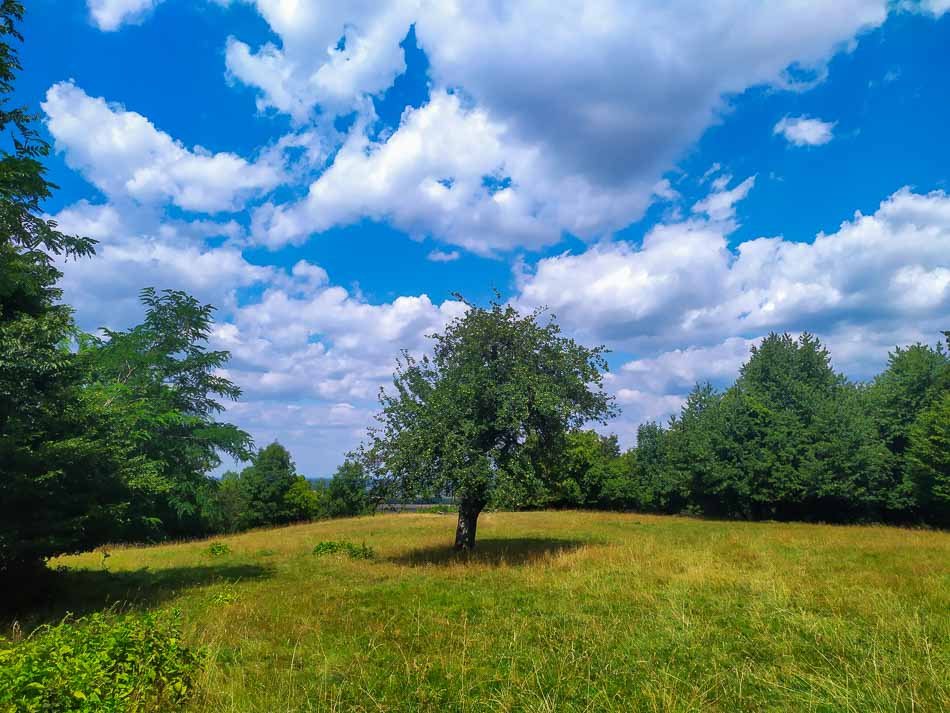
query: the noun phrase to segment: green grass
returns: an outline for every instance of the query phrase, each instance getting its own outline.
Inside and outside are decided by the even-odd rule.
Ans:
[[[127,599],[133,608],[180,607],[187,642],[210,650],[191,710],[204,711],[929,711],[950,710],[950,533],[871,527],[832,527],[797,524],[719,522],[638,515],[562,512],[485,514],[480,520],[476,553],[459,558],[448,548],[454,532],[454,516],[431,514],[395,514],[316,523],[219,538],[231,553],[209,557],[207,541],[142,548],[111,548],[108,560],[96,553],[58,559],[67,569],[56,603],[20,623],[25,627],[60,616],[64,610],[90,611]],[[372,560],[313,556],[316,543],[333,540],[367,544],[376,554]]]

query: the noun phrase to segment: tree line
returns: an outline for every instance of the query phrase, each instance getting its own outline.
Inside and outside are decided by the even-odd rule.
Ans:
[[[639,426],[636,447],[622,453],[616,438],[586,431],[570,433],[559,467],[565,476],[547,503],[554,506],[621,509],[747,519],[773,519],[834,522],[877,522],[950,524],[950,361],[946,347],[917,344],[891,352],[886,369],[868,383],[854,383],[833,369],[829,352],[812,335],[771,334],[752,350],[735,383],[721,392],[707,383],[695,386],[679,413],[664,426],[653,421]]]
[[[280,443],[274,442],[262,449],[254,456],[250,465],[239,472],[232,470],[226,471],[220,479],[209,479],[200,499],[200,507],[205,527],[212,532],[235,532],[252,528],[287,524],[301,521],[366,514],[375,510],[375,503],[371,496],[368,480],[359,464],[346,460],[329,480],[311,481],[297,473],[290,453]]]

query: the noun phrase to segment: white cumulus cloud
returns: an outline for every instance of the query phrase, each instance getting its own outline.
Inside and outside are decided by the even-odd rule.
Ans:
[[[653,227],[639,246],[625,241],[597,245],[580,254],[565,254],[540,260],[534,269],[520,273],[518,304],[526,308],[547,304],[570,329],[594,339],[637,350],[655,351],[687,344],[711,344],[732,336],[754,337],[773,330],[832,332],[850,325],[868,325],[872,328],[913,323],[924,329],[938,330],[940,319],[950,312],[950,196],[940,191],[922,195],[905,188],[888,197],[873,215],[857,214],[832,235],[820,234],[811,242],[791,242],[778,237],[752,239],[730,249],[728,235],[730,224],[696,219]]]
[[[233,353],[226,373],[245,389],[245,399],[228,413],[262,442],[278,436],[306,463],[319,463],[324,475],[359,438],[400,349],[423,352],[428,335],[465,310],[460,302],[434,300],[421,291],[377,303],[335,283],[322,267],[302,259],[289,268],[255,264],[241,249],[248,241],[275,249],[366,218],[390,223],[414,238],[442,241],[427,259],[448,263],[466,250],[486,256],[556,245],[567,232],[593,243],[580,252],[519,260],[512,303],[525,310],[547,304],[570,335],[625,352],[607,383],[625,412],[614,426],[629,444],[636,422],[674,412],[694,381],[729,382],[755,342],[770,330],[815,331],[830,345],[838,367],[863,378],[879,368],[887,348],[919,339],[932,341],[950,311],[950,196],[903,189],[886,198],[872,215],[857,214],[834,232],[803,243],[767,236],[734,244],[738,205],[755,188],[755,175],[737,181],[717,162],[699,179],[709,195],[681,207],[681,184],[662,177],[708,127],[722,120],[735,96],[754,86],[801,92],[823,78],[828,60],[884,21],[888,10],[908,5],[877,0],[743,2],[731,0],[620,3],[613,0],[499,3],[493,0],[326,3],[313,0],[244,0],[259,12],[274,34],[263,45],[232,35],[223,48],[228,78],[254,89],[259,111],[289,115],[294,131],[252,157],[185,146],[140,114],[86,93],[70,81],[54,84],[43,105],[58,151],[108,198],[105,204],[78,203],[54,216],[65,230],[102,238],[98,258],[64,264],[63,287],[84,328],[129,326],[141,316],[136,294],[145,285],[181,288],[219,306],[212,343]],[[401,42],[412,27],[429,63],[427,99],[381,131],[373,104],[406,68]],[[86,0],[94,23],[106,31],[140,19],[161,0]],[[772,128],[793,145],[814,146],[833,140],[836,124],[807,116],[786,116]],[[612,233],[639,219],[657,199],[678,203],[639,241],[611,241]],[[230,217],[172,221],[162,215],[167,204],[207,214],[240,210],[258,202],[248,230]],[[914,8],[936,16],[945,12],[946,0],[928,0]],[[333,129],[333,118],[357,116],[343,134]],[[287,203],[271,189],[298,182]]]
[[[691,210],[695,213],[704,213],[713,221],[725,221],[733,219],[735,215],[735,205],[746,197],[755,184],[755,176],[749,177],[730,190],[725,190],[732,177],[728,175],[724,175],[715,179],[712,183],[713,191],[703,199],[695,203]]]
[[[69,234],[80,234],[99,240],[94,258],[64,261],[59,268],[65,273],[61,282],[65,300],[76,308],[78,321],[83,329],[92,330],[102,326],[125,329],[141,317],[138,293],[144,287],[183,289],[224,310],[236,303],[236,289],[280,280],[280,271],[275,268],[250,264],[232,241],[241,237],[243,230],[236,222],[195,221],[191,222],[173,221],[159,222],[147,211],[121,211],[109,204],[91,204],[82,200],[53,216],[61,230]],[[204,241],[210,237],[225,237],[225,242],[217,247],[208,247]]]
[[[87,6],[93,23],[102,31],[113,31],[118,29],[124,24],[132,23],[141,20],[149,11],[159,4],[163,0],[87,0]]]
[[[458,250],[449,251],[444,251],[436,249],[431,251],[427,255],[427,259],[434,262],[450,262],[458,260],[461,256]]]
[[[51,86],[41,106],[47,117],[47,124],[57,149],[65,153],[66,162],[111,198],[130,198],[140,203],[172,203],[186,210],[208,212],[239,210],[247,198],[266,192],[282,182],[282,171],[274,161],[249,162],[240,156],[226,152],[212,153],[198,146],[190,150],[151,123],[146,117],[97,97],[91,97],[72,82],[61,82]]]
[[[802,116],[798,117],[791,117],[785,116],[773,128],[773,134],[784,136],[786,140],[796,146],[815,146],[827,144],[832,140],[834,123]]]
[[[355,125],[331,167],[311,185],[308,197],[300,203],[272,208],[258,216],[256,239],[275,247],[363,218],[386,219],[414,235],[428,235],[482,254],[553,244],[566,232],[597,239],[638,219],[655,196],[673,195],[657,187],[664,171],[720,116],[732,96],[758,84],[797,90],[811,85],[790,77],[820,77],[834,52],[886,19],[885,0],[846,0],[836,3],[779,2],[753,5],[729,0],[706,3],[623,4],[609,1],[523,2],[511,4],[414,1],[333,6],[301,1],[257,0],[255,5],[281,41],[253,49],[236,38],[227,44],[230,75],[260,90],[260,106],[288,113],[298,121],[366,110],[365,98],[385,90],[405,65],[399,43],[412,25],[429,62],[432,86],[429,104],[407,112],[392,136],[366,137],[367,116]]]
[[[905,9],[911,12],[919,12],[926,13],[938,18],[950,10],[950,0],[903,0],[901,6]]]
[[[396,76],[405,70],[403,51],[398,45],[408,32],[419,3],[399,0],[392,2],[318,3],[311,0],[256,0],[257,9],[280,39],[280,47],[270,42],[254,49],[238,38],[229,38],[226,49],[227,70],[233,78],[261,90],[258,106],[261,110],[272,108],[290,115],[300,123],[310,118],[315,106],[332,117],[357,109],[361,97],[379,93],[391,85]]]
[[[639,186],[613,188],[595,185],[582,175],[564,175],[546,156],[529,146],[506,143],[504,126],[492,121],[481,109],[465,107],[458,95],[439,91],[423,108],[407,111],[398,130],[385,140],[373,141],[361,131],[353,131],[331,165],[310,187],[307,196],[296,204],[262,207],[255,215],[254,237],[270,247],[303,242],[313,233],[356,222],[365,217],[387,221],[415,237],[436,236],[449,243],[485,255],[519,246],[540,247],[559,241],[563,230],[589,238],[626,225],[630,213],[642,210],[653,188],[642,191]]]

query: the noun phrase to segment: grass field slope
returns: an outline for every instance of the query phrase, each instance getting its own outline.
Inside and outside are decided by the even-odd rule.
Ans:
[[[192,711],[950,711],[950,533],[877,527],[722,522],[638,515],[577,512],[532,512],[484,514],[475,553],[457,556],[449,547],[455,524],[452,514],[388,514],[251,532],[222,539],[223,547],[204,541],[139,548],[115,548],[57,560],[68,585],[55,605],[22,626],[53,620],[68,610],[85,614],[126,600],[133,609],[180,608],[189,644],[208,648],[208,656]],[[374,553],[370,559],[339,554],[314,554],[315,544],[342,540]]]

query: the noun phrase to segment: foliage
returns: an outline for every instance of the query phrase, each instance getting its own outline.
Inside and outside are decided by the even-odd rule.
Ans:
[[[206,549],[208,555],[215,557],[225,556],[231,554],[231,549],[225,542],[215,541],[210,543]]]
[[[294,521],[317,519],[326,516],[325,492],[315,490],[304,476],[297,476],[284,495],[284,502],[293,514]]]
[[[361,559],[366,560],[374,558],[375,554],[372,548],[364,544],[358,545],[345,541],[322,541],[313,547],[313,554],[318,556],[340,554],[344,554],[351,559]]]
[[[80,351],[86,379],[86,397],[112,419],[115,432],[126,434],[131,450],[158,475],[153,487],[137,489],[131,505],[137,511],[159,519],[164,534],[193,534],[202,531],[200,498],[208,483],[207,473],[219,465],[221,452],[243,461],[249,458],[252,445],[249,435],[231,424],[218,422],[215,416],[224,409],[219,399],[238,399],[241,390],[218,373],[230,357],[227,352],[206,350],[212,322],[213,308],[180,291],[144,289],[140,295],[147,312],[143,323],[125,331],[102,330],[103,336],[84,335]]]
[[[636,447],[622,455],[611,441],[592,432],[571,432],[557,468],[566,476],[551,503],[563,507],[587,507],[697,514],[748,519],[787,519],[833,521],[912,521],[947,522],[947,504],[940,498],[942,433],[948,428],[946,412],[934,405],[950,388],[950,373],[944,349],[915,346],[893,352],[888,369],[869,386],[851,383],[832,369],[829,352],[809,333],[799,337],[771,334],[753,349],[736,382],[722,393],[708,384],[698,384],[666,428],[652,421],[639,426]]]
[[[950,523],[950,502],[940,496],[941,469],[939,447],[941,431],[948,430],[947,414],[940,404],[950,391],[950,355],[942,344],[932,347],[918,343],[905,348],[897,347],[889,356],[888,366],[873,382],[868,393],[868,406],[882,439],[892,455],[889,465],[892,480],[902,480],[902,490],[906,495],[906,517],[945,525]],[[943,333],[950,347],[950,332]]]
[[[941,344],[935,348],[919,343],[904,348],[898,347],[889,355],[887,368],[874,379],[870,394],[871,405],[882,437],[887,447],[898,456],[904,453],[910,440],[910,431],[919,414],[930,406],[950,385],[950,356]]]
[[[41,567],[43,558],[58,552],[73,551],[98,544],[127,512],[127,484],[136,477],[147,478],[141,462],[115,439],[107,424],[83,400],[80,373],[69,345],[75,331],[70,307],[61,303],[57,261],[86,258],[94,253],[95,241],[58,232],[55,222],[44,218],[41,206],[56,187],[46,179],[44,162],[50,148],[33,127],[37,117],[24,109],[8,106],[14,80],[21,68],[14,42],[22,40],[16,25],[23,19],[22,3],[8,0],[0,2],[0,133],[7,138],[14,151],[0,150],[0,474],[0,578]]]
[[[551,466],[562,474],[554,487],[550,500],[546,504],[558,507],[622,507],[625,500],[619,480],[624,479],[624,463],[616,435],[603,436],[591,430],[579,430],[566,433],[565,444],[560,459]]]
[[[391,391],[382,390],[379,424],[362,450],[343,463],[326,486],[314,487],[297,473],[290,454],[276,442],[255,454],[249,434],[219,419],[225,400],[238,399],[241,390],[222,374],[229,353],[207,349],[215,309],[178,290],[143,289],[144,322],[128,330],[78,334],[70,308],[61,301],[59,261],[93,256],[95,240],[62,234],[40,209],[56,187],[48,181],[43,163],[51,149],[35,129],[36,115],[9,105],[16,74],[21,68],[16,48],[24,6],[15,0],[0,0],[0,133],[8,139],[0,153],[0,495],[0,575],[6,579],[44,571],[45,558],[123,539],[149,540],[368,513],[386,495],[417,499],[453,498],[458,504],[457,548],[473,548],[478,514],[486,507],[617,508],[755,519],[950,522],[947,449],[950,355],[944,345],[896,347],[885,370],[869,385],[851,383],[833,369],[829,353],[814,336],[769,335],[752,352],[734,384],[722,391],[700,383],[667,426],[652,422],[639,425],[636,447],[622,454],[617,438],[583,429],[616,413],[603,387],[604,348],[590,349],[562,336],[554,317],[544,322],[540,310],[524,316],[495,300],[486,308],[471,306],[436,336],[432,357],[401,356]],[[252,465],[219,481],[207,475],[222,463],[222,454]]]
[[[247,458],[251,444],[247,433],[214,418],[222,409],[220,398],[236,399],[240,391],[219,373],[229,354],[205,349],[211,325],[212,308],[179,291],[142,290],[146,321],[127,331],[104,330],[96,336],[77,333],[69,306],[62,303],[57,262],[92,256],[95,240],[62,234],[40,209],[56,187],[46,180],[43,162],[50,150],[34,128],[35,115],[7,105],[19,62],[13,42],[21,40],[16,28],[24,13],[22,3],[6,0],[0,3],[0,128],[14,151],[0,151],[0,473],[0,570],[5,578],[42,572],[44,558],[122,539],[156,539],[170,534],[193,535],[208,530],[201,511],[212,485],[205,474],[219,464],[222,451],[238,459]]]
[[[696,513],[715,509],[714,497],[708,491],[715,480],[722,452],[720,435],[723,427],[722,395],[708,383],[697,384],[687,398],[678,417],[671,420],[668,432],[664,435],[654,423],[646,442],[652,446],[648,457],[638,459],[642,465],[650,464],[650,472],[645,474],[649,482],[658,482],[657,473],[666,465],[668,476],[664,485],[651,493],[653,503],[662,511]]]
[[[210,603],[215,607],[222,607],[230,605],[237,601],[238,595],[234,589],[230,587],[225,587],[214,593],[210,599]]]
[[[370,481],[362,464],[356,460],[347,458],[339,467],[330,480],[324,492],[326,512],[329,517],[347,517],[367,514],[373,511],[376,506],[369,493]]]
[[[18,305],[27,312],[31,307],[42,313],[68,314],[68,308],[50,309],[49,298],[59,296],[59,291],[53,286],[61,275],[52,264],[52,256],[81,257],[93,254],[95,241],[88,238],[65,235],[56,230],[56,223],[44,218],[41,205],[57,187],[45,179],[46,169],[41,161],[49,155],[50,147],[33,126],[39,117],[23,107],[8,107],[16,73],[22,69],[16,48],[10,41],[23,41],[16,25],[23,20],[23,4],[15,0],[4,0],[0,5],[0,133],[8,132],[14,152],[0,151],[0,231],[5,249],[4,258],[3,284],[5,297],[16,291],[22,302]]]
[[[588,349],[563,336],[553,318],[542,324],[539,310],[525,316],[495,300],[487,309],[468,304],[465,314],[451,322],[442,333],[434,335],[433,356],[416,359],[405,351],[397,366],[392,392],[381,390],[379,422],[363,452],[364,464],[388,489],[403,497],[428,497],[450,492],[460,502],[456,547],[473,548],[478,515],[487,504],[527,505],[552,492],[563,477],[554,464],[563,450],[568,431],[592,420],[602,420],[613,413],[611,398],[603,391],[603,371],[607,370],[602,348]]]
[[[178,706],[191,697],[196,676],[202,664],[202,655],[183,644],[178,614],[151,613],[116,617],[96,613],[82,619],[66,620],[55,626],[42,627],[21,643],[0,642],[0,711],[35,712],[53,711],[112,712],[134,711],[140,713],[165,711]]]
[[[895,503],[897,483],[889,480],[886,465],[887,454],[874,433],[873,423],[867,418],[860,391],[833,370],[827,350],[808,333],[795,340],[788,335],[772,334],[751,350],[750,360],[742,367],[737,383],[726,392],[720,403],[721,412],[711,435],[716,455],[706,481],[697,481],[707,501],[702,504],[704,511],[747,518],[828,519],[877,516]],[[676,452],[678,445],[672,442],[670,449]]]
[[[209,532],[222,533],[232,533],[241,530],[243,517],[247,507],[247,497],[241,482],[239,473],[234,471],[226,471],[220,480],[209,479],[198,496],[201,510],[201,518]]]
[[[275,441],[264,448],[253,457],[252,464],[241,472],[239,481],[245,497],[245,511],[241,514],[243,528],[285,524],[301,518],[293,503],[288,501],[288,494],[295,483],[299,482],[294,463],[288,451],[280,444]]]
[[[632,473],[634,508],[664,512],[675,512],[673,504],[673,491],[666,467],[667,442],[668,438],[659,423],[651,420],[638,426],[638,445],[631,460],[634,469]]]
[[[947,392],[919,415],[909,432],[909,445],[907,456],[909,473],[921,508],[931,519],[944,525],[950,525],[950,392]]]
[[[369,493],[369,481],[360,463],[350,460],[344,462],[329,481],[310,481],[297,473],[289,452],[275,441],[253,457],[252,464],[240,472],[227,471],[220,481],[211,480],[201,495],[201,511],[208,530],[214,532],[235,532],[251,528],[286,524],[293,522],[326,518],[354,516],[373,512],[375,505]]]

